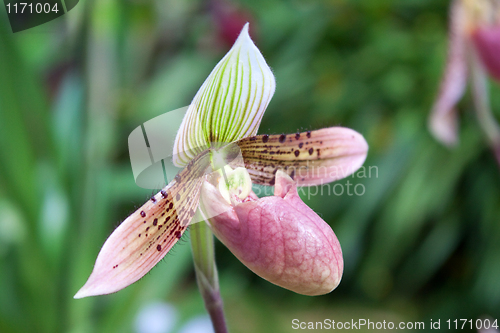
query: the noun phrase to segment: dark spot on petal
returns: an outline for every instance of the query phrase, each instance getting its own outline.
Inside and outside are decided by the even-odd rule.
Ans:
[[[272,177],[274,178],[270,180],[269,184],[272,186],[276,185],[275,184],[275,177]]]
[[[176,200],[179,201],[180,200],[180,196],[179,192],[176,196]]]
[[[151,200],[154,204],[156,201],[156,200],[154,196],[152,198],[151,196]]]
[[[311,137],[311,131],[307,131],[307,135],[306,133],[308,139],[309,138]]]
[[[180,182],[181,178],[179,174],[178,173],[175,177],[176,182]]]
[[[169,205],[169,209],[172,209],[173,205],[172,201]]]
[[[138,234],[138,237],[141,237],[141,234]]]
[[[303,142],[299,143],[299,148],[302,148],[303,146]]]
[[[182,235],[180,231],[176,231],[175,233],[175,237],[179,239],[180,239]]]
[[[291,175],[290,173],[290,177],[292,178],[293,181],[295,174],[295,170],[292,170]]]
[[[142,222],[145,223],[146,223],[146,221]]]
[[[161,251],[162,247],[161,249],[161,245],[158,244],[157,247],[156,247],[158,251]]]
[[[294,154],[297,158],[298,157],[300,153],[299,150],[295,150]]]
[[[141,211],[140,214],[142,217],[146,217],[146,213],[143,211]]]
[[[318,147],[317,152],[318,158],[320,155],[320,150]]]
[[[308,151],[310,156],[311,155],[312,155],[314,151],[313,147],[312,149],[311,147]]]
[[[161,194],[163,198],[167,198],[168,195],[166,191],[164,189],[163,191],[162,189]]]
[[[296,133],[295,138],[296,140],[300,139],[300,133]]]
[[[287,135],[284,134],[280,135],[279,140],[280,143],[282,143],[286,140],[286,136]]]
[[[148,231],[150,227],[147,227],[146,229],[146,233]]]
[[[156,217],[153,221],[153,226],[156,226],[158,221],[158,220]]]
[[[268,142],[269,136],[270,135],[265,134],[267,135],[263,135],[262,139],[263,143],[264,143]]]

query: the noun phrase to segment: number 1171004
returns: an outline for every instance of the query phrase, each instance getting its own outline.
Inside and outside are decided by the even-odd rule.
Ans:
[[[47,3],[7,3],[6,5],[8,14],[20,14],[27,13],[25,14],[42,13],[49,13],[51,12],[56,13],[59,11],[57,3],[53,4]]]

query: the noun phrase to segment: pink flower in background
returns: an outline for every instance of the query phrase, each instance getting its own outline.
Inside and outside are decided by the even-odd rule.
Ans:
[[[250,23],[251,35],[255,37],[255,33],[251,28],[255,25],[251,24],[253,20],[252,16],[248,10],[238,7],[236,3],[225,0],[212,0],[207,4],[209,5],[211,14],[216,27],[219,39],[224,42],[224,44],[229,46],[233,45],[239,35],[242,28],[248,22]]]
[[[492,25],[486,25],[478,26],[472,33],[472,40],[483,64],[487,69],[489,74],[495,79],[500,82],[500,19]]]
[[[488,73],[493,79],[500,80],[500,0],[454,0],[451,5],[450,16],[448,56],[446,68],[442,80],[440,90],[432,110],[429,120],[429,127],[431,132],[437,140],[448,146],[455,146],[458,141],[458,117],[456,105],[463,96],[469,76],[471,77],[471,88],[478,120],[480,125],[488,140],[500,165],[500,128],[490,109],[487,82]]]

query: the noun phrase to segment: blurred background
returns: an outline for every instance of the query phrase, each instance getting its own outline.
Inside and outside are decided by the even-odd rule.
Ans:
[[[0,333],[103,332],[206,332],[207,318],[196,284],[187,236],[142,280],[115,294],[76,300],[72,297],[86,281],[102,244],[115,227],[153,194],[135,185],[129,159],[127,139],[131,131],[147,120],[171,110],[188,105],[205,78],[230,47],[244,23],[250,21],[252,37],[276,75],[277,88],[258,133],[286,133],[337,125],[347,126],[363,134],[370,146],[365,173],[339,181],[344,187],[352,183],[351,193],[314,195],[316,188],[301,197],[335,230],[344,252],[345,270],[341,285],[329,295],[314,297],[301,296],[266,282],[249,271],[220,242],[216,242],[221,289],[230,332],[294,332],[292,320],[308,321],[365,319],[375,321],[420,321],[441,320],[442,330],[447,319],[500,318],[500,171],[475,120],[469,93],[460,103],[460,144],[452,151],[441,146],[428,134],[427,120],[446,61],[448,0],[351,0],[307,1],[82,0],[71,12],[49,23],[12,35],[3,5],[0,10]],[[500,117],[500,86],[491,84],[493,111]]]

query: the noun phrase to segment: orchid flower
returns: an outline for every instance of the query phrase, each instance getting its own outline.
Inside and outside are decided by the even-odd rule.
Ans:
[[[489,142],[500,165],[500,128],[490,109],[487,82],[487,72],[495,80],[500,81],[500,0],[453,0],[450,12],[449,40],[447,66],[441,82],[440,91],[433,107],[429,121],[430,130],[437,140],[448,146],[456,146],[458,139],[458,117],[455,107],[464,94],[470,70],[472,77],[472,94],[479,123]]]
[[[348,128],[336,127],[285,135],[256,135],[262,117],[275,89],[275,78],[260,52],[249,37],[247,23],[232,48],[216,66],[195,96],[185,115],[175,140],[173,161],[176,165],[184,167],[169,184],[128,217],[105,242],[98,256],[92,274],[74,298],[113,293],[137,281],[156,265],[182,236],[189,225],[197,280],[207,308],[217,332],[226,332],[213,252],[213,232],[244,265],[268,281],[301,294],[315,295],[328,293],[339,284],[344,269],[340,244],[330,226],[302,202],[297,192],[297,185],[306,186],[324,184],[352,174],[362,165],[366,157],[368,146],[362,135]],[[259,199],[252,190],[252,184],[274,186],[274,196]]]

